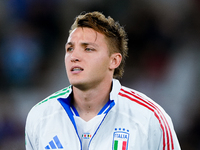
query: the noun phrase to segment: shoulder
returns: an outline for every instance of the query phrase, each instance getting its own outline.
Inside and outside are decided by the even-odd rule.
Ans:
[[[57,99],[61,97],[64,98],[68,97],[69,93],[70,94],[72,90],[71,91],[71,86],[70,86],[68,87],[67,87],[56,92],[52,94],[46,98],[35,105],[34,107],[36,107],[45,103],[45,104],[48,103],[53,102],[49,100]]]
[[[130,88],[123,86],[122,86],[119,93],[118,94],[121,98],[121,99],[125,100],[129,103],[131,103],[136,104],[136,105],[148,110],[149,111],[154,112],[152,113],[160,112],[165,113],[163,114],[167,115],[165,111],[160,105],[150,98],[144,94],[140,92]]]
[[[164,128],[162,127],[166,127],[168,128],[173,126],[172,123],[171,119],[170,117],[160,105],[144,94],[135,90],[122,86],[119,93],[118,94],[120,98],[119,97],[119,101],[120,105],[124,105],[122,106],[127,109],[126,112],[137,117],[139,120],[143,120],[143,119],[147,121],[148,120],[150,124],[153,124],[153,126],[160,126],[160,129]]]
[[[150,147],[154,147],[151,149],[156,149],[158,148],[156,143],[155,142],[156,140],[158,144],[160,140],[160,148],[167,147],[167,149],[173,148],[175,147],[179,147],[178,141],[175,133],[172,121],[170,117],[160,105],[144,94],[133,89],[123,86],[122,85],[118,93],[118,99],[116,102],[116,107],[123,116],[128,116],[129,120],[133,120],[133,122],[137,122],[148,134],[148,135],[153,138],[149,138],[150,145]]]
[[[49,115],[50,115],[54,112],[60,109],[61,107],[61,106],[58,101],[57,99],[60,98],[64,98],[68,97],[71,92],[71,86],[70,86],[68,87],[67,87],[52,94],[43,100],[38,103],[34,106],[32,108],[29,112],[27,118],[27,122],[38,122],[38,120]]]

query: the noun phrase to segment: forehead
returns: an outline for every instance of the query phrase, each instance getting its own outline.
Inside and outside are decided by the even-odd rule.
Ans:
[[[91,42],[95,43],[102,42],[100,43],[105,42],[105,36],[101,33],[98,32],[91,28],[83,27],[83,28],[81,27],[77,27],[79,28],[75,28],[70,34],[68,38],[68,42],[82,41],[83,42]]]

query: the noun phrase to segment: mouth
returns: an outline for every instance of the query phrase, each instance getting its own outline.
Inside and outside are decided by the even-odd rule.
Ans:
[[[79,72],[85,70],[83,68],[79,67],[72,67],[71,70],[73,72]]]

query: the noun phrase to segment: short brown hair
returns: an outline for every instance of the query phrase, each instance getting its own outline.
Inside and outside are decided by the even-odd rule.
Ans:
[[[115,69],[113,77],[116,78],[121,78],[122,76],[124,71],[125,61],[126,58],[128,53],[128,40],[127,35],[124,29],[118,22],[114,21],[114,19],[109,16],[107,19],[102,13],[95,11],[96,12],[91,12],[83,14],[80,14],[80,15],[76,17],[75,21],[71,27],[70,31],[68,32],[71,33],[75,28],[80,27],[86,27],[91,28],[98,32],[99,32],[105,35],[105,36],[108,40],[108,46],[111,48],[110,53],[110,54],[115,53],[119,53],[122,55],[122,59],[121,63],[118,68]]]

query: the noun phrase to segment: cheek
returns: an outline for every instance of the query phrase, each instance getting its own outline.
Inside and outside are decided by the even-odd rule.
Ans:
[[[70,56],[66,54],[64,60],[66,69],[67,71],[67,66],[68,66],[70,61],[69,57]]]
[[[102,71],[105,71],[109,69],[110,65],[110,61],[107,57],[106,55],[105,57],[99,58],[101,59],[96,59],[95,61],[96,65],[97,63],[98,65]]]
[[[69,62],[69,54],[66,53],[64,58],[65,64],[68,60]]]

